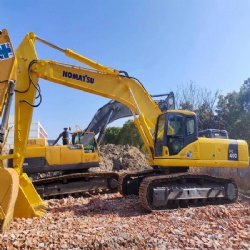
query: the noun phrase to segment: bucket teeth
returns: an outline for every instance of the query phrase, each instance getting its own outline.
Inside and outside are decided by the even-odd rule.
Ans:
[[[44,215],[45,214],[47,209],[47,205],[45,203],[43,204],[36,205],[33,207],[36,212],[37,216],[39,216],[39,217]]]

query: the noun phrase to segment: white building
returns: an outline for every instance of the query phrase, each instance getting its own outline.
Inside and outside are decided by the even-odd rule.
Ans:
[[[33,120],[31,123],[29,135],[29,138],[44,138],[48,139],[48,135],[46,131],[44,129],[41,124],[38,120]],[[14,143],[14,116],[10,114],[8,126],[9,128],[12,127],[10,130],[6,144],[7,147],[12,147]]]

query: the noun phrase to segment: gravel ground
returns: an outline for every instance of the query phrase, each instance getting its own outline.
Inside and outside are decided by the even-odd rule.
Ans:
[[[162,212],[146,213],[140,205],[137,197],[133,196],[125,198],[118,194],[106,194],[97,196],[87,197],[56,199],[46,201],[48,204],[48,210],[44,217],[28,219],[14,219],[8,230],[5,234],[0,235],[0,249],[90,249],[153,249],[157,250],[174,249],[186,250],[197,249],[233,249],[237,250],[244,249],[250,249],[250,199],[242,195],[240,201],[234,204],[214,206],[181,208]]]
[[[162,212],[147,213],[141,206],[136,195],[125,198],[117,193],[85,197],[47,200],[48,209],[44,217],[28,219],[14,219],[6,233],[0,235],[0,250],[27,249],[65,249],[69,250],[88,249],[128,249],[141,250],[145,249],[164,250],[192,250],[201,249],[238,250],[245,249],[250,250],[250,197],[240,194],[240,200],[235,204],[215,206],[181,208]],[[113,171],[117,172],[130,171],[135,171],[149,168],[145,157],[138,149],[128,146],[107,145],[101,148],[101,164],[99,168],[95,168],[91,171]]]

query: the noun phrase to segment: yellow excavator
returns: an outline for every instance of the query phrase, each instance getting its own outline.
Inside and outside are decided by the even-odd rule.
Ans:
[[[27,34],[16,50],[16,63],[15,107],[14,150],[13,154],[1,157],[1,159],[13,158],[13,169],[1,167],[0,217],[2,231],[13,217],[26,217],[41,216],[46,210],[46,205],[40,197],[29,179],[23,172],[23,164],[33,110],[41,102],[41,92],[38,82],[39,78],[118,101],[130,108],[134,116],[134,120],[148,151],[148,160],[153,170],[127,173],[119,178],[118,187],[122,195],[137,194],[142,205],[147,211],[167,209],[172,206],[202,202],[209,204],[214,201],[219,202],[235,202],[238,197],[237,186],[233,180],[215,177],[207,175],[201,175],[188,173],[189,166],[198,167],[244,168],[248,167],[249,155],[248,146],[246,142],[242,140],[207,138],[199,138],[195,113],[182,110],[169,110],[163,113],[139,80],[128,75],[128,73],[104,66],[81,55],[69,49],[63,49],[38,37],[32,32]],[[35,47],[35,42],[41,42],[88,66],[85,68],[80,66],[70,65],[50,60],[38,59]],[[1,80],[9,82],[13,74],[14,62],[7,70],[11,69],[12,74],[8,74],[5,78],[1,76]],[[1,68],[5,61],[0,60]],[[38,104],[34,102],[40,97]]]
[[[33,138],[28,140],[25,155],[25,159],[23,165],[23,171],[28,175],[41,198],[53,198],[64,197],[70,195],[76,196],[84,194],[89,194],[117,192],[118,174],[114,172],[100,172],[88,171],[89,168],[99,167],[100,156],[99,147],[93,132],[79,131],[75,131],[72,137],[74,141],[69,143],[68,131],[65,129],[63,132],[63,145],[58,145],[50,146],[45,138]],[[13,160],[8,160],[8,166],[13,166]]]

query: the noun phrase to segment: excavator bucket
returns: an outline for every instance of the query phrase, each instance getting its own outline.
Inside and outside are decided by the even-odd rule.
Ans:
[[[14,154],[12,155],[0,156],[0,232],[4,232],[13,217],[17,217],[30,218],[36,216],[42,216],[46,210],[46,204],[42,200],[36,191],[32,183],[26,174],[22,173],[22,162],[19,161],[20,164],[14,168],[5,168],[3,164],[3,160],[6,159],[16,158],[19,154]],[[7,30],[2,30],[0,33],[0,116],[3,116],[2,121],[8,119],[8,115],[6,115],[6,106],[9,105],[10,96],[8,93],[10,82],[14,82],[16,78],[16,64],[15,55]]]
[[[34,187],[32,183],[28,177],[24,172],[19,178],[19,189],[17,198],[15,204],[14,212],[13,217],[16,218],[30,218],[38,216],[43,216],[46,211],[47,207],[46,203],[42,200],[37,192]]]
[[[36,191],[32,183],[26,174],[19,176],[15,170],[11,168],[5,168],[1,167],[0,170],[0,232],[4,232],[9,224],[13,218],[31,218],[37,216],[42,216],[46,211],[47,206],[42,200]]]
[[[8,169],[0,168],[0,232],[4,232],[6,229],[10,221],[12,220],[14,212],[15,203],[18,195],[18,191],[19,179],[17,172],[13,169]]]
[[[0,167],[0,232],[4,232],[9,224],[13,218],[30,218],[38,216],[43,216],[46,211],[47,207],[46,203],[42,200],[36,191],[32,183],[26,174],[19,175],[14,169],[10,168],[6,168]]]

